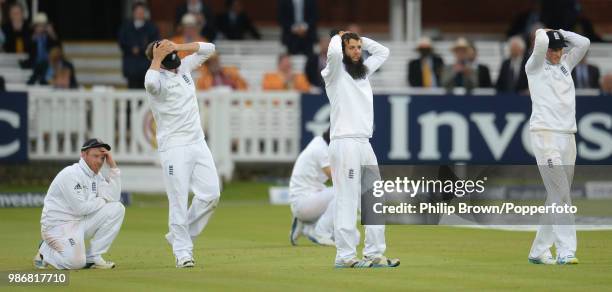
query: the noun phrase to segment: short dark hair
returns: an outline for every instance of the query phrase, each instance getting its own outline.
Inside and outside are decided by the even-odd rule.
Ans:
[[[348,43],[351,39],[359,41],[361,41],[361,40],[360,36],[356,33],[352,32],[347,32],[343,34],[341,38],[342,42],[342,47],[343,55],[345,52],[345,47],[346,47],[345,43]]]

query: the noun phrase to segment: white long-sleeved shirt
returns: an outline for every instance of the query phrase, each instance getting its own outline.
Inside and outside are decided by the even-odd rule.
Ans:
[[[108,177],[104,177],[101,173],[96,174],[91,170],[83,159],[78,162],[66,167],[55,177],[50,186],[44,200],[44,204],[41,219],[41,225],[48,227],[57,225],[72,221],[80,221],[83,217],[95,212],[101,208],[108,202],[115,201],[119,201],[121,194],[121,188],[120,169],[111,167]]]
[[[214,44],[200,42],[198,51],[182,59],[181,64],[177,69],[177,73],[162,69],[158,71],[149,69],[145,76],[145,87],[157,128],[157,135],[158,151],[164,151],[173,147],[193,144],[204,140],[204,135],[201,124],[194,81],[190,72],[196,69],[215,52]]]
[[[354,80],[344,68],[342,45],[340,36],[336,35],[331,39],[328,50],[327,57],[327,65],[321,72],[323,78],[325,82],[326,92],[331,104],[331,139],[344,137],[361,138],[371,138],[373,131],[373,94],[369,80],[369,76],[377,70],[385,61],[389,55],[389,49],[378,43],[366,37],[361,37],[362,43],[362,49],[371,54],[364,62],[365,66],[369,69],[365,79]]]
[[[305,195],[317,192],[325,188],[325,182],[329,179],[323,169],[330,166],[328,154],[328,145],[324,139],[320,136],[316,136],[299,155],[294,165],[290,179],[289,187],[290,201],[291,205],[297,203],[298,199]]]
[[[577,129],[575,117],[575,89],[571,74],[572,69],[579,63],[586,53],[590,45],[589,39],[572,32],[562,30],[558,30],[569,44],[569,51],[562,55],[559,64],[551,64],[546,58],[546,53],[548,49],[549,39],[544,29],[538,29],[536,33],[535,43],[533,51],[525,66],[525,70],[527,74],[532,103],[532,114],[530,120],[530,131],[544,130],[567,133],[575,133]]]

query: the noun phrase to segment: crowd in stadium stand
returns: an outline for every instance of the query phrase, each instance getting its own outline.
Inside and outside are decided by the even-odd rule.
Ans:
[[[64,56],[62,50],[60,41],[55,31],[46,14],[42,12],[36,13],[32,18],[31,22],[27,21],[26,1],[15,1],[7,5],[8,19],[2,23],[2,33],[0,33],[0,42],[4,51],[10,53],[20,53],[27,54],[27,58],[20,61],[20,67],[34,70],[27,83],[34,84],[49,85],[58,88],[77,88],[77,84],[74,67]]]
[[[502,61],[496,80],[492,80],[489,67],[479,61],[476,47],[473,40],[463,37],[457,38],[451,48],[454,59],[450,64],[446,64],[435,48],[435,43],[428,37],[421,38],[414,49],[419,57],[408,61],[406,85],[412,87],[443,88],[450,92],[457,87],[464,87],[468,93],[475,88],[493,88],[499,93],[529,94],[524,66],[532,50],[535,31],[539,28],[548,27],[562,28],[583,34],[593,42],[603,41],[575,1],[562,1],[540,0],[533,1],[531,7],[515,17],[506,33],[508,57]],[[278,56],[277,71],[264,73],[261,84],[247,84],[237,66],[226,66],[222,64],[223,56],[214,55],[201,68],[196,82],[198,89],[225,88],[232,90],[261,89],[266,90],[296,90],[302,92],[321,92],[325,88],[320,73],[326,63],[329,40],[326,33],[317,34],[318,13],[316,0],[277,0],[278,23],[280,31],[280,40],[287,53]],[[40,12],[30,17],[27,0],[0,0],[2,6],[0,40],[2,51],[9,53],[20,53],[28,56],[18,64],[23,68],[33,69],[27,84],[50,85],[57,88],[78,88],[74,66],[63,54],[61,41],[52,24],[45,13]],[[204,0],[186,0],[177,7],[175,15],[175,33],[169,39],[177,43],[203,41],[261,39],[262,35],[244,9],[242,0],[225,0],[223,12],[217,13]],[[122,72],[129,88],[142,89],[145,73],[150,63],[144,52],[148,43],[161,38],[160,31],[154,22],[148,19],[148,8],[145,2],[133,1],[130,18],[125,20],[118,31],[118,42],[122,56]],[[600,89],[602,95],[612,95],[612,72],[602,72],[585,57],[572,73],[576,89]],[[303,68],[293,68],[290,55],[305,55],[306,61]],[[354,23],[344,29],[361,33],[361,28]],[[4,86],[4,80],[0,75],[0,91]]]

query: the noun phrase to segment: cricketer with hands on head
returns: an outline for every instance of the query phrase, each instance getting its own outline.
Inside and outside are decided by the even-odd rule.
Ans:
[[[204,229],[218,204],[220,193],[219,179],[212,155],[206,143],[200,119],[195,84],[190,72],[198,68],[215,52],[214,44],[199,42],[176,44],[167,40],[160,40],[147,45],[146,55],[152,61],[145,77],[145,87],[150,105],[157,127],[156,135],[164,182],[169,204],[169,232],[164,236],[172,247],[177,268],[188,268],[194,266],[193,241]],[[190,189],[194,194],[192,205],[188,207],[188,196]],[[182,59],[177,55],[180,50],[191,53]]]
[[[577,130],[575,116],[576,94],[571,72],[588,51],[590,44],[589,39],[569,31],[545,29],[537,29],[534,48],[525,66],[532,103],[532,112],[530,120],[530,135],[532,147],[547,194],[546,205],[571,205],[570,191],[573,178],[576,155],[575,134]],[[542,225],[539,227],[528,257],[528,262],[536,264],[577,264],[576,251],[577,246],[576,231],[573,214],[547,214],[542,216]],[[557,256],[555,261],[550,249],[555,244]],[[569,46],[568,50],[564,53],[563,48]]]
[[[335,195],[334,238],[337,250],[335,261],[335,268],[397,267],[400,259],[389,259],[383,255],[386,249],[384,225],[365,225],[365,245],[362,259],[357,258],[356,250],[360,235],[356,225],[361,193],[361,165],[378,166],[377,160],[369,141],[373,132],[373,94],[368,77],[380,67],[389,56],[389,49],[370,39],[351,32],[340,31],[332,37],[328,49],[326,66],[321,72],[331,107],[331,141],[329,147],[329,158]],[[362,48],[371,55],[364,61],[362,55]]]

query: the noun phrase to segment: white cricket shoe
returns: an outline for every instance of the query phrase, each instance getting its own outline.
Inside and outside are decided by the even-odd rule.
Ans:
[[[556,262],[559,265],[571,265],[578,264],[579,262],[579,260],[573,255],[569,255],[564,257],[559,257]]]
[[[49,267],[48,263],[45,262],[41,253],[38,251],[33,260],[33,264],[36,269],[46,269]]]
[[[191,268],[195,266],[195,262],[193,258],[191,257],[183,257],[185,258],[177,259],[176,262],[176,267],[179,268]]]
[[[534,257],[529,257],[527,261],[532,264],[536,264],[553,265],[557,263],[551,255],[541,255],[541,256],[533,258]]]
[[[400,260],[397,258],[388,258],[385,256],[372,257],[364,256],[364,259],[372,262],[372,267],[376,268],[389,267],[396,267],[400,265]]]
[[[85,268],[98,269],[112,269],[116,267],[115,263],[113,262],[104,260],[101,256],[98,256],[93,259],[90,263],[90,259],[87,260]]]

